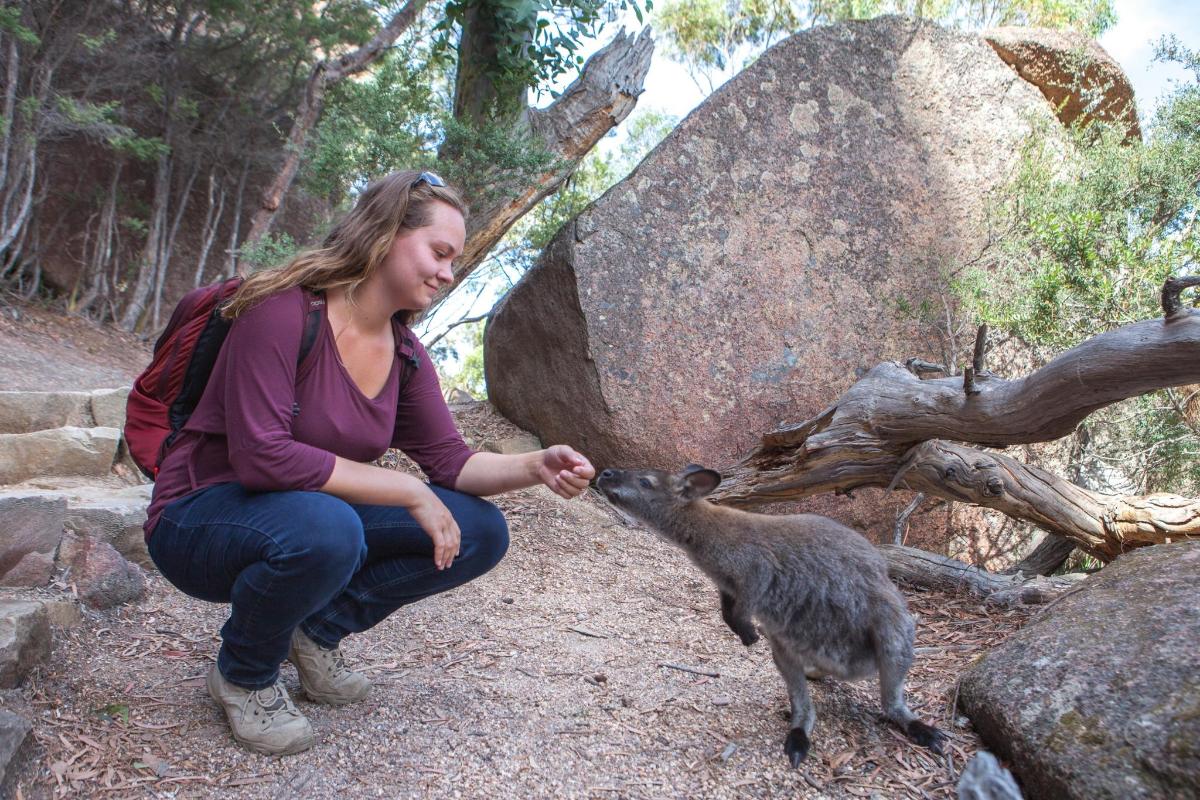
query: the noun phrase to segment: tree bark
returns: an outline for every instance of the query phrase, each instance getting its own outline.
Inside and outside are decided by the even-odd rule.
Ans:
[[[889,574],[893,579],[915,585],[947,592],[966,591],[994,602],[1013,604],[1031,604],[1046,603],[1075,587],[1085,575],[1079,574],[1049,578],[1038,576],[1029,579],[1019,575],[996,574],[951,558],[909,547],[894,545],[878,545],[888,564]]]
[[[1164,317],[1127,325],[1089,339],[1023,379],[1005,381],[985,371],[981,348],[969,376],[923,380],[896,361],[878,365],[852,386],[840,400],[810,420],[764,434],[758,447],[730,471],[712,499],[733,505],[752,506],[831,491],[845,492],[861,486],[903,487],[952,500],[991,507],[1064,536],[1104,562],[1134,546],[1200,536],[1200,502],[1172,495],[1112,497],[1092,492],[1005,456],[939,440],[949,439],[991,447],[1047,441],[1066,435],[1087,415],[1111,403],[1158,389],[1200,382],[1200,311],[1183,307],[1178,298],[1181,289],[1200,284],[1200,278],[1168,279],[1163,294]]]
[[[308,136],[321,114],[327,89],[339,80],[362,71],[381,56],[416,19],[427,0],[409,0],[369,42],[356,50],[334,59],[321,60],[312,68],[302,101],[298,109],[284,149],[284,159],[273,180],[263,192],[258,206],[254,212],[245,242],[249,244],[257,243],[269,230],[299,167]]]

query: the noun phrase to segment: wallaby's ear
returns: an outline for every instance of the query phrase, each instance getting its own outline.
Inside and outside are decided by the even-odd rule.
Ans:
[[[681,475],[686,476],[693,472],[704,470],[706,468],[701,465],[694,463],[690,463],[683,469]]]
[[[722,478],[719,472],[690,464],[682,476],[683,484],[682,496],[688,499],[697,499],[705,496],[712,492],[720,483]],[[693,465],[696,469],[692,469]]]

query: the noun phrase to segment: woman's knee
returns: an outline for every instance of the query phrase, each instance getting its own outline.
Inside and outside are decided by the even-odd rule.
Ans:
[[[294,520],[296,536],[289,536],[285,551],[287,555],[303,560],[306,565],[352,575],[366,558],[366,546],[361,519],[350,504],[334,496],[312,491],[298,510]]]
[[[480,498],[475,498],[479,502],[472,504],[471,514],[465,519],[458,520],[462,539],[462,555],[472,560],[481,574],[489,570],[501,561],[507,551],[509,544],[509,529],[504,515],[496,505]]]

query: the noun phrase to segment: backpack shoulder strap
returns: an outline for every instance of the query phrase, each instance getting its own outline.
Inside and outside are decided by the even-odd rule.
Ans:
[[[306,311],[305,323],[300,347],[297,360],[297,368],[303,363],[312,350],[319,332],[325,309],[325,298],[323,292],[313,292],[302,286],[302,294]]]

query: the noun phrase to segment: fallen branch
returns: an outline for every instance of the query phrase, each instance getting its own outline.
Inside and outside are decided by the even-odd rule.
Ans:
[[[915,585],[949,592],[966,591],[996,603],[1007,604],[1036,604],[1047,603],[1075,587],[1087,575],[1077,574],[1047,578],[1039,575],[1028,579],[1018,575],[996,574],[951,558],[904,546],[880,545],[879,549],[887,559],[890,576],[896,580]]]
[[[1131,547],[1200,536],[1200,502],[1171,495],[1109,497],[1093,493],[1012,459],[941,440],[995,447],[1049,441],[1071,433],[1088,414],[1115,402],[1161,388],[1200,383],[1200,312],[1181,305],[1178,294],[1185,287],[1200,284],[1200,277],[1168,281],[1163,290],[1164,317],[1128,325],[1088,339],[1025,378],[1002,380],[985,371],[986,328],[980,330],[969,382],[961,377],[921,379],[913,367],[887,361],[873,368],[835,403],[814,418],[764,434],[760,443],[741,463],[724,471],[726,479],[711,498],[735,506],[755,506],[827,492],[846,492],[859,487],[905,487],[937,497],[991,507],[1064,536],[1105,561]]]

